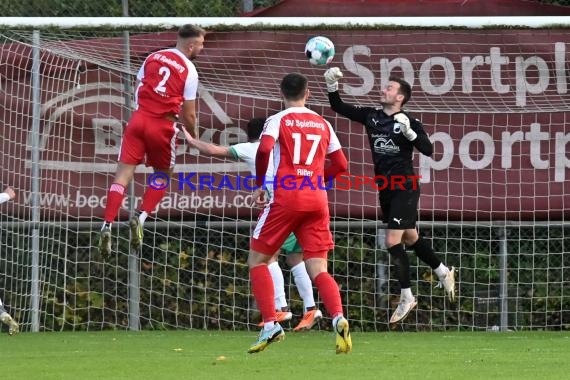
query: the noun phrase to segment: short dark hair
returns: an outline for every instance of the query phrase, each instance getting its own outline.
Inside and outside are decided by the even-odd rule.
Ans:
[[[186,25],[181,26],[178,31],[178,37],[182,39],[190,38],[194,38],[206,35],[206,31],[202,28],[198,26],[190,24],[184,24]]]
[[[259,140],[265,124],[266,118],[253,118],[248,122],[247,127],[247,131],[248,141],[250,141]]]
[[[301,99],[304,95],[308,85],[308,80],[304,75],[297,73],[290,73],[285,76],[282,80],[280,86],[281,91],[287,100],[297,100]]]
[[[389,76],[389,81],[397,82],[400,86],[399,93],[400,94],[404,96],[404,100],[402,102],[402,107],[411,97],[411,87],[409,83],[400,77],[394,76]]]

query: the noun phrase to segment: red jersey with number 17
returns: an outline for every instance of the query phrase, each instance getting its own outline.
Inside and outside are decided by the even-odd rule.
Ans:
[[[195,99],[198,86],[198,74],[193,63],[177,49],[166,49],[152,53],[148,56],[136,76],[139,83],[135,93],[136,110],[144,113],[160,117],[179,114],[182,101]]]
[[[328,198],[325,188],[324,169],[326,156],[341,148],[340,143],[329,122],[315,112],[305,107],[291,107],[267,119],[262,135],[272,136],[276,141],[273,152],[275,170],[273,203],[285,205],[289,209],[301,211],[309,211],[318,210],[328,206]]]

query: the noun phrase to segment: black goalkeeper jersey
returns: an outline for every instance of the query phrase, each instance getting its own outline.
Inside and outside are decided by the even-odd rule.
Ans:
[[[412,153],[414,147],[427,156],[431,156],[433,150],[432,145],[423,128],[421,122],[402,111],[409,118],[411,127],[417,134],[417,138],[413,141],[409,141],[400,131],[400,125],[393,119],[393,115],[388,115],[380,108],[356,106],[342,102],[338,91],[328,94],[331,107],[334,111],[352,120],[363,124],[367,133],[374,163],[375,175],[388,177],[397,175],[402,176],[411,176],[415,175],[413,167]]]

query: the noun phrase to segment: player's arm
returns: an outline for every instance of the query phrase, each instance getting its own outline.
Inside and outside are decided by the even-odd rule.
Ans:
[[[16,195],[14,191],[11,187],[6,187],[8,188],[5,188],[3,193],[0,193],[0,204],[8,201],[9,200],[14,199]]]
[[[393,115],[395,121],[396,121],[400,124],[402,133],[409,141],[413,142],[414,146],[423,154],[430,157],[433,153],[433,146],[426,133],[425,132],[421,123],[419,120],[415,119],[411,122],[406,114],[399,112]]]
[[[227,147],[209,143],[200,140],[192,137],[190,133],[183,127],[183,132],[187,141],[189,145],[197,149],[201,154],[209,156],[224,158],[232,158],[237,159],[233,153],[231,147]]]
[[[329,128],[330,136],[329,146],[327,148],[327,157],[329,160],[329,164],[325,167],[324,174],[325,180],[328,180],[330,178],[335,178],[339,175],[347,171],[348,167],[348,163],[339,140],[331,125],[327,122]]]
[[[325,179],[327,180],[330,178],[334,179],[341,174],[347,171],[348,167],[348,163],[345,155],[342,149],[338,149],[327,156],[329,160],[329,164],[325,167],[324,174]]]
[[[255,162],[256,172],[256,185],[260,187],[262,186],[265,178],[269,163],[270,157],[272,151],[276,141],[274,137],[270,135],[262,135],[259,146],[257,150]]]
[[[332,110],[352,120],[365,124],[366,118],[370,110],[367,108],[359,107],[343,102],[338,91],[338,80],[344,76],[338,67],[332,67],[326,71],[324,75],[327,86],[328,96],[329,102]]]
[[[180,123],[184,125],[193,138],[198,138],[198,132],[196,108],[196,100],[198,88],[198,75],[194,69],[187,76],[183,92],[183,101],[180,113],[178,118]]]
[[[178,120],[185,126],[187,130],[193,138],[198,138],[197,120],[196,109],[196,103],[195,98],[191,100],[185,100],[182,105]]]

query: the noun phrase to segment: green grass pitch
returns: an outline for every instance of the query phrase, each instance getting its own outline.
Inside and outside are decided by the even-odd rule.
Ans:
[[[246,354],[247,349],[257,336],[255,331],[248,332],[179,330],[132,332],[127,331],[24,333],[11,337],[4,333],[0,335],[1,378],[6,379],[266,379],[422,379],[559,379],[570,378],[570,332],[517,332],[501,333],[479,332],[412,333],[402,332],[376,333],[353,333],[353,353],[346,355],[335,355],[334,336],[329,332],[314,331],[303,333],[288,332],[285,341],[271,345],[263,352],[256,354]]]

